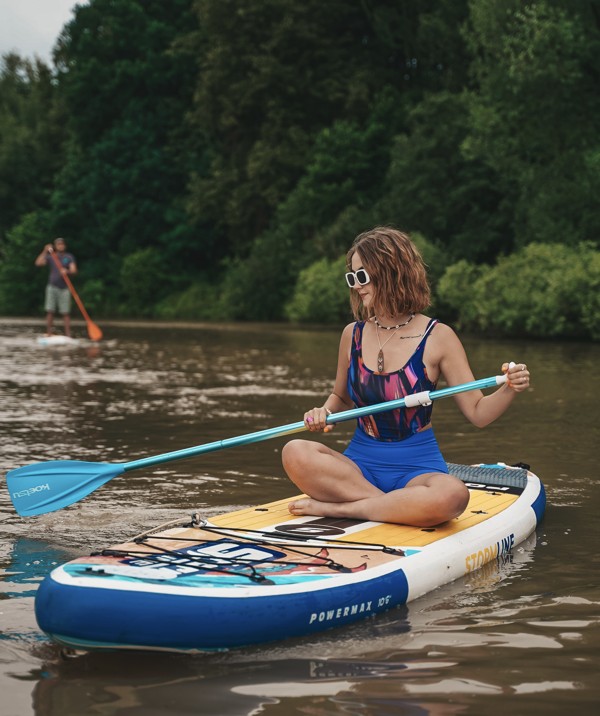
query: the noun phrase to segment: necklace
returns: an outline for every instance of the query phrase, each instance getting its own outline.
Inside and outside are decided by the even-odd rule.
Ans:
[[[400,326],[395,328],[397,329],[394,332],[382,345],[379,336],[379,325],[376,321],[376,333],[379,346],[380,349],[378,353],[377,360],[377,365],[378,373],[384,373],[384,357],[383,348],[396,334]],[[399,336],[399,339],[413,339],[422,337],[425,334],[416,334],[418,335],[406,336]]]
[[[393,338],[397,331],[401,326],[396,327],[396,329],[388,339],[382,344],[380,340],[379,333],[379,325],[376,321],[376,333],[379,346],[380,350],[379,350],[377,358],[377,365],[378,373],[384,373],[384,358],[383,347]]]
[[[377,318],[378,317],[374,316],[374,321],[377,327],[386,330],[396,330],[402,327],[408,325],[412,321],[415,316],[415,313],[411,313],[406,321],[403,323],[398,324],[394,326],[384,326],[379,323]]]

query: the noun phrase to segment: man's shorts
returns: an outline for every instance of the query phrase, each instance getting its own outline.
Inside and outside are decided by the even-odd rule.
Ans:
[[[64,315],[70,313],[71,303],[71,295],[68,288],[62,289],[56,287],[50,284],[46,285],[45,306],[45,311],[55,313],[57,312]]]
[[[369,482],[385,493],[405,487],[410,480],[419,475],[429,473],[441,473],[448,474],[448,469],[440,451],[433,429],[429,428],[400,441],[389,442],[377,440],[369,436],[361,430],[357,429],[344,454],[356,464]]]

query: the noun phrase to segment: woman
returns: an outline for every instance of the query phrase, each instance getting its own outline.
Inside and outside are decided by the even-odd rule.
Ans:
[[[424,262],[409,236],[391,227],[379,227],[358,235],[348,253],[346,280],[351,289],[351,304],[356,321],[345,327],[340,342],[337,373],[333,390],[322,406],[308,410],[303,419],[310,432],[331,431],[325,420],[329,414],[435,389],[441,375],[450,386],[475,380],[463,346],[453,329],[423,314],[431,299]],[[355,434],[343,455],[318,442],[295,439],[285,445],[282,455],[284,468],[295,485],[309,497],[293,501],[288,508],[293,515],[327,516],[397,523],[424,527],[436,525],[461,515],[468,503],[469,494],[464,482],[449,474],[431,426],[432,405],[389,411],[359,418]],[[529,387],[529,372],[524,364],[501,366],[510,381],[485,397],[481,391],[469,391],[454,396],[460,410],[475,426],[484,427],[506,412],[516,394]]]

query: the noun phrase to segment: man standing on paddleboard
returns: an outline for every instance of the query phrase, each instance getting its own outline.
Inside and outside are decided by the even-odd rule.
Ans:
[[[48,283],[46,287],[45,300],[47,335],[52,335],[55,312],[59,312],[63,318],[65,335],[71,338],[70,323],[71,295],[64,276],[68,274],[73,275],[77,273],[77,268],[74,256],[66,251],[66,241],[62,238],[56,238],[53,244],[47,244],[35,260],[35,265],[41,267],[48,265],[49,269]]]

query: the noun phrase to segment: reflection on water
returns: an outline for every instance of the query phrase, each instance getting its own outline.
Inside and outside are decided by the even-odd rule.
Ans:
[[[199,510],[208,516],[229,509],[283,498],[293,493],[279,463],[284,438],[217,452],[119,476],[76,505],[51,514],[22,520],[15,514],[5,490],[0,488],[0,682],[5,716],[89,714],[309,714],[505,714],[594,713],[600,694],[596,685],[600,614],[597,573],[598,513],[597,470],[593,446],[598,443],[597,345],[467,340],[476,378],[494,374],[505,359],[523,360],[532,368],[532,390],[518,400],[509,414],[482,432],[465,423],[451,400],[437,402],[434,414],[436,433],[449,462],[526,461],[543,480],[549,497],[546,518],[538,532],[509,556],[394,611],[352,626],[303,639],[231,652],[185,657],[168,654],[86,654],[67,659],[38,631],[33,612],[33,596],[40,581],[55,563],[110,545],[166,521]],[[41,347],[35,341],[40,324],[0,320],[0,451],[2,472],[30,462],[63,459],[122,462],[293,422],[330,391],[337,355],[338,330],[304,330],[275,326],[184,326],[102,325],[106,338],[99,346]],[[346,423],[323,439],[342,448],[353,427]]]
[[[56,566],[64,562],[67,552],[51,546],[41,540],[24,537],[19,537],[11,541],[5,542],[0,550],[0,564],[4,565],[2,576],[13,591],[2,591],[2,598],[27,597],[34,596],[42,574],[46,574]]]

